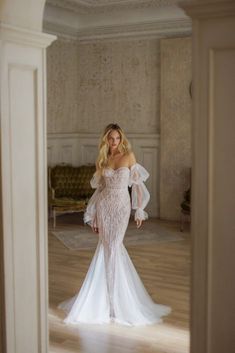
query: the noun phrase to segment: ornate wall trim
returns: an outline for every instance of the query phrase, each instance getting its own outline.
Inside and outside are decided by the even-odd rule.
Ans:
[[[60,25],[56,23],[49,21],[44,21],[44,31],[57,35],[61,37],[66,37],[74,39],[78,39],[80,42],[84,42],[101,40],[133,38],[135,37],[139,39],[148,38],[158,38],[182,36],[187,36],[191,35],[192,31],[191,20],[187,19],[175,19],[173,20],[167,20],[152,21],[134,24],[128,24],[104,26],[99,26],[90,28],[80,29],[76,29],[66,25]]]
[[[194,1],[190,4],[186,3],[183,3],[182,6],[187,14],[194,19],[194,18],[203,19],[216,18],[221,17],[225,17],[229,16],[230,17],[235,15],[235,2],[230,0],[230,1],[202,2],[201,3]]]
[[[38,32],[20,28],[10,25],[2,23],[1,25],[0,32],[0,39],[3,41],[7,41],[20,44],[21,45],[23,44],[27,46],[32,46],[40,48],[43,48],[48,45],[57,38],[49,34]]]
[[[67,10],[74,11],[78,13],[86,14],[97,13],[105,13],[120,10],[127,10],[149,8],[156,8],[160,7],[167,6],[177,5],[179,1],[177,0],[124,0],[126,1],[121,0],[117,1],[108,0],[104,1],[89,0],[83,1],[85,0],[47,0],[47,4]]]
[[[81,30],[77,32],[78,37],[79,41],[101,40],[114,39],[112,38],[121,39],[133,37],[142,38],[159,38],[177,36],[183,36],[191,34],[191,21],[187,19],[178,19],[176,20],[167,20],[152,21],[135,24],[116,25],[108,26],[102,26],[86,29]]]

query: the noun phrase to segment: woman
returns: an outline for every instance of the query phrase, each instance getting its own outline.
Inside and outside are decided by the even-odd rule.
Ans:
[[[163,305],[155,304],[146,291],[135,269],[123,244],[123,240],[129,221],[131,208],[135,210],[135,220],[138,229],[148,216],[144,210],[150,198],[149,193],[143,182],[148,178],[149,174],[140,164],[136,163],[135,157],[121,128],[116,124],[109,124],[105,129],[99,148],[99,153],[96,165],[97,169],[91,181],[91,186],[96,189],[89,202],[84,217],[84,221],[91,226],[93,230],[99,237],[99,243],[87,274],[79,293],[71,299],[61,303],[59,307],[68,313],[65,322],[75,324],[80,322],[93,323],[104,323],[115,322],[128,325],[143,325],[161,322],[161,317],[170,313],[170,308]],[[128,185],[131,189],[131,203]]]

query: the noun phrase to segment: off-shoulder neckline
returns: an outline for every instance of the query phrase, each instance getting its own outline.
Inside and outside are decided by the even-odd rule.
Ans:
[[[130,168],[126,166],[122,166],[124,167],[120,167],[115,169],[111,167],[107,167],[107,169],[109,169],[113,171],[117,171],[121,169],[126,169],[130,170]]]
[[[129,167],[125,166],[120,167],[115,169],[111,167],[107,167],[107,169],[111,169],[111,170],[115,171],[126,168],[131,171],[132,168],[136,165],[138,164],[136,163],[134,164],[133,165]]]

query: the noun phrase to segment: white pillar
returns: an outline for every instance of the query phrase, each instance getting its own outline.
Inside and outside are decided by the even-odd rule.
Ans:
[[[199,1],[182,6],[193,20],[193,174],[192,230],[193,244],[192,298],[191,347],[191,353],[208,353],[235,352],[234,324],[235,316],[235,281],[234,277],[235,261],[235,102],[235,1],[217,1],[203,2]]]
[[[0,77],[1,81],[0,92],[1,146],[1,173],[2,179],[1,189],[3,252],[5,307],[5,342],[4,353],[48,353],[48,337],[47,316],[48,296],[47,279],[48,275],[47,262],[47,202],[46,167],[46,63],[45,52],[46,48],[56,37],[10,25],[0,24],[0,50],[1,54]],[[25,17],[29,16],[25,8]]]

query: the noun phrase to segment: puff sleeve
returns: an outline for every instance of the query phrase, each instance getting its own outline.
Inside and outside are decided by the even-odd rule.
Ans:
[[[93,176],[90,182],[92,188],[95,189],[96,189],[92,196],[91,197],[87,205],[86,210],[84,214],[84,223],[85,223],[91,226],[94,225],[96,228],[96,204],[100,193],[103,189],[104,187],[104,183],[103,176],[99,174],[96,172]]]
[[[135,210],[135,220],[140,219],[140,220],[144,220],[148,218],[148,214],[144,210],[144,209],[148,203],[150,198],[150,195],[144,183],[147,179],[149,176],[149,174],[146,169],[136,162],[131,168],[130,171],[130,175],[129,186],[132,187],[131,194],[131,199],[132,209]]]

